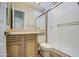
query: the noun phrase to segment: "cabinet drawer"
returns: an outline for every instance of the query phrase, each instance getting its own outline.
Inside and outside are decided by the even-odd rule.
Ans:
[[[20,41],[22,38],[22,36],[20,35],[8,35],[6,38],[8,43],[9,42]]]
[[[25,40],[36,40],[37,36],[33,34],[34,35],[30,34],[29,35],[25,35]]]

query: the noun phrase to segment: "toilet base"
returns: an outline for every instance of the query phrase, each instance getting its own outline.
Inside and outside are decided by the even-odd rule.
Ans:
[[[46,50],[40,49],[39,52],[43,57],[50,57],[50,53],[49,50]]]

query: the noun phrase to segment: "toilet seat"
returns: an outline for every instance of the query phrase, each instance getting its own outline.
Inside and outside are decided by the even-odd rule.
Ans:
[[[50,44],[46,43],[42,43],[39,45],[43,48],[42,49],[46,50],[47,49],[51,49],[52,47]]]
[[[44,43],[40,43],[40,54],[46,57],[49,57],[50,55],[49,49],[50,51],[52,48],[52,46],[50,44],[46,43],[42,42]]]

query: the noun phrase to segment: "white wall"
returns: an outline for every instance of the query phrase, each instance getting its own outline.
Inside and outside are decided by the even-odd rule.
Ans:
[[[45,25],[46,27],[45,23],[46,19],[45,20],[46,16],[44,15],[42,16],[37,19],[36,20],[36,25],[37,29],[44,30],[45,30]]]
[[[79,21],[79,7],[76,2],[66,2],[64,3],[63,3],[49,12],[48,13],[48,43],[52,45],[52,47],[67,54],[71,56],[79,56],[79,51],[78,53],[79,49],[79,25],[72,25],[62,26],[58,27],[58,24],[60,24],[72,22]]]
[[[6,31],[6,3],[2,3],[1,1],[0,8],[0,57],[2,57],[6,56],[6,38],[4,34],[4,31]]]
[[[45,29],[46,23],[45,25],[46,18],[45,13],[43,16],[39,17],[36,21],[36,28],[39,30],[41,30],[45,32],[46,27]],[[46,35],[41,35],[39,36],[38,37],[38,43],[46,42]]]

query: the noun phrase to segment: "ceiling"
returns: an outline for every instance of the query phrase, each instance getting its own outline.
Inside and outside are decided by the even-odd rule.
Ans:
[[[46,10],[50,9],[50,8],[56,4],[55,2],[40,2],[36,4],[38,5]]]
[[[38,3],[34,2],[27,2],[25,3],[33,7],[34,8],[39,10],[42,11],[42,12],[47,10],[57,3],[58,2],[40,2]]]

